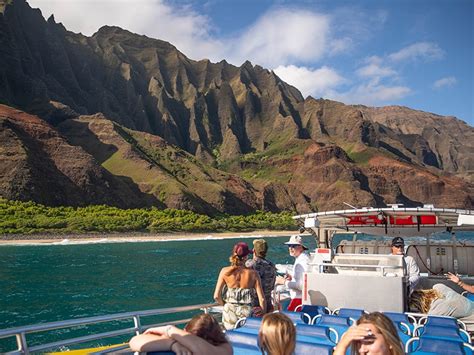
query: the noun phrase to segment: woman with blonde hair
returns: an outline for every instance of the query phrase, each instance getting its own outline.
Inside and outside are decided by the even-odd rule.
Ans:
[[[435,284],[432,289],[420,290],[415,290],[410,297],[410,309],[420,311],[418,312],[434,315],[449,316],[457,318],[462,318],[472,316],[474,313],[474,302],[463,296],[447,286],[443,284]]]
[[[227,340],[216,319],[208,314],[200,314],[193,317],[186,326],[184,330],[171,325],[151,328],[147,329],[144,334],[137,335],[130,340],[129,345],[132,351],[139,352],[168,351],[169,350],[180,355],[205,355],[209,354],[224,355],[231,355],[233,351],[231,346]]]
[[[243,242],[239,242],[233,247],[233,251],[230,257],[230,266],[222,268],[219,275],[214,294],[214,298],[219,304],[224,306],[222,320],[223,324],[226,329],[233,329],[238,319],[245,317],[251,316],[253,307],[259,305],[263,311],[267,309],[259,275],[255,270],[246,268],[245,263],[250,252],[247,244]]]
[[[365,314],[352,326],[342,336],[334,351],[333,355],[345,355],[348,348],[351,346],[351,354],[386,355],[404,355],[402,343],[398,335],[397,329],[389,318],[380,312],[374,312],[369,314]]]
[[[269,355],[291,355],[294,353],[296,341],[296,330],[294,325],[290,318],[281,313],[270,313],[263,317],[259,332],[259,342],[262,352]]]

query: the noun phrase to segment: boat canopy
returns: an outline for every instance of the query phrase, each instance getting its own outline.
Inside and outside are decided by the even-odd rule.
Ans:
[[[369,207],[365,208],[312,213],[295,216],[293,218],[299,221],[301,225],[306,229],[354,232],[360,232],[377,235],[398,236],[428,236],[436,232],[448,231],[449,232],[466,230],[467,231],[474,231],[474,210],[469,210],[436,208],[431,205],[426,205],[423,207],[409,208],[399,207],[399,205],[395,205],[385,208],[377,208]]]

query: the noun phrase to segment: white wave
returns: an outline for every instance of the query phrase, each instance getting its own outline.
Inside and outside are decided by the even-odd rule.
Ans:
[[[203,236],[176,236],[142,237],[115,237],[96,239],[92,237],[94,239],[72,239],[66,238],[60,241],[33,240],[18,242],[13,241],[6,243],[0,243],[0,246],[56,246],[79,245],[94,244],[117,243],[145,243],[168,242],[189,241],[218,240],[231,239],[229,240],[242,239],[258,239],[262,238],[285,237],[280,235],[267,235],[255,234],[247,235],[217,236],[210,234]]]

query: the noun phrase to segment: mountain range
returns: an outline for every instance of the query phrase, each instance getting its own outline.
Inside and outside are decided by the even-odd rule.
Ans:
[[[226,213],[241,214],[258,210],[303,212],[344,207],[343,202],[358,206],[383,206],[396,203],[412,206],[430,203],[440,207],[474,208],[474,129],[461,120],[398,106],[370,107],[302,96],[297,89],[281,80],[274,72],[248,62],[238,67],[224,61],[213,63],[206,59],[195,61],[188,58],[170,43],[129,32],[117,27],[104,26],[90,37],[70,32],[52,16],[46,21],[38,9],[32,9],[25,0],[9,0],[0,4],[0,167],[0,196],[10,199],[31,200],[49,205],[70,205],[107,204],[125,208],[154,206],[187,209],[206,214]]]

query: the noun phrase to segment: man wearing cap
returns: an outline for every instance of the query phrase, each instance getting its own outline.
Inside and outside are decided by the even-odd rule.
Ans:
[[[285,285],[290,291],[291,301],[287,309],[289,311],[294,311],[296,307],[302,304],[303,274],[308,270],[309,257],[305,252],[308,248],[303,244],[301,236],[297,235],[293,235],[288,242],[284,243],[288,246],[290,255],[295,258],[294,266],[292,271],[284,277],[278,276],[276,280],[276,284]]]
[[[274,310],[272,302],[272,292],[274,288],[275,284],[276,276],[276,268],[274,264],[270,261],[266,259],[267,249],[268,251],[268,245],[264,239],[254,239],[253,242],[253,259],[246,261],[246,267],[255,269],[259,275],[261,280],[261,283],[265,297],[266,303],[266,310],[262,310],[266,313],[271,312]]]
[[[391,248],[391,255],[403,255],[407,270],[407,274],[409,278],[409,287],[410,293],[415,289],[420,279],[420,271],[418,266],[416,262],[412,256],[406,255],[404,253],[404,249],[405,245],[404,243],[404,239],[400,237],[396,237],[392,239]]]

